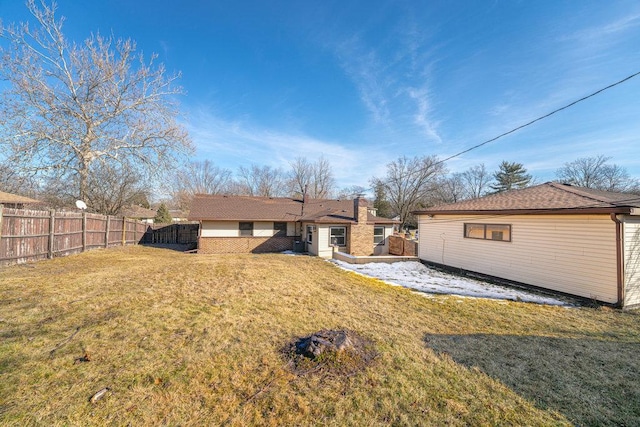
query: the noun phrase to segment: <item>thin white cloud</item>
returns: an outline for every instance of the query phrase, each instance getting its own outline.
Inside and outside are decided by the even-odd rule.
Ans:
[[[330,162],[339,188],[354,185],[367,186],[370,178],[384,172],[384,167],[390,160],[389,154],[383,149],[372,147],[365,150],[360,145],[350,149],[347,144],[333,141],[325,141],[306,135],[256,127],[247,122],[237,121],[227,121],[202,108],[190,114],[191,119],[188,128],[196,147],[196,157],[208,158],[219,166],[235,171],[239,166],[247,166],[251,164],[265,165],[288,170],[291,162],[298,157],[305,157],[312,162],[323,156]]]
[[[410,88],[407,92],[410,98],[416,102],[417,107],[417,111],[414,116],[414,122],[422,131],[426,137],[441,144],[442,140],[437,131],[437,125],[439,124],[431,119],[431,112],[430,99],[428,90],[424,88],[420,89]]]
[[[371,126],[380,133],[404,133],[410,129],[431,141],[442,142],[437,129],[439,122],[433,118],[431,95],[429,87],[430,70],[434,62],[433,55],[433,46],[430,46],[424,35],[410,17],[401,23],[377,45],[367,45],[360,34],[353,34],[333,42],[326,42],[335,55],[342,69],[353,83],[366,110],[370,113],[372,120]]]
[[[632,15],[625,16],[612,22],[577,31],[565,37],[568,40],[578,41],[584,43],[602,42],[604,38],[618,35],[632,28],[640,26],[640,14],[630,14]]]
[[[353,36],[338,44],[335,50],[341,66],[354,83],[358,91],[362,102],[372,115],[375,122],[380,123],[388,123],[390,115],[386,93],[388,84],[385,80],[382,71],[383,66],[375,51],[371,49],[365,49],[362,45],[357,36]]]

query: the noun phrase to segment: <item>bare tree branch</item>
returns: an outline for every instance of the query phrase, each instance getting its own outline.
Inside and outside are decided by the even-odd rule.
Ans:
[[[191,151],[191,144],[187,132],[177,121],[178,111],[174,96],[182,94],[182,89],[175,84],[180,74],[168,76],[162,65],[154,65],[155,55],[146,60],[132,41],[92,35],[81,44],[70,43],[62,32],[63,20],[55,17],[55,4],[48,6],[43,2],[39,5],[30,0],[26,4],[38,24],[34,27],[24,24],[2,27],[0,36],[8,42],[7,47],[0,47],[0,77],[10,83],[10,88],[4,91],[0,100],[0,143],[8,160],[19,170],[56,177],[77,176],[76,197],[86,198],[93,162],[109,159],[123,165],[132,164],[152,172],[158,172],[173,165],[177,157]]]

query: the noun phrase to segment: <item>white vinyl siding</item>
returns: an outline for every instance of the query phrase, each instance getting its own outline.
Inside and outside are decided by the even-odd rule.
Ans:
[[[201,228],[201,237],[239,237],[239,222],[229,221],[202,221]]]
[[[610,303],[617,303],[617,281],[615,224],[608,215],[512,215],[494,217],[478,215],[436,215],[434,219],[422,214],[419,218],[419,257],[424,260],[563,292]],[[464,238],[464,223],[511,224],[511,243],[505,243],[476,239]]]
[[[201,237],[240,237],[240,222],[236,221],[202,221],[202,226]],[[253,237],[270,237],[275,235],[274,222],[262,222],[253,222]],[[295,235],[295,222],[287,222],[287,235],[291,236]]]
[[[317,231],[315,244],[317,248],[317,255],[324,258],[331,258],[333,255],[333,248],[329,244],[329,226],[318,226]]]
[[[253,222],[253,237],[270,237],[274,235],[273,222]]]
[[[625,217],[623,221],[624,272],[625,284],[625,306],[631,306],[640,305],[640,218],[634,217]]]

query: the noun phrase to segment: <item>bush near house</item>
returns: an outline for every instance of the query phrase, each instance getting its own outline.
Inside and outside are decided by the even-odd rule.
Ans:
[[[640,338],[639,314],[602,308],[571,308],[443,296],[428,297],[348,272],[316,257],[280,255],[188,255],[161,249],[128,246],[0,269],[0,424],[5,425],[159,425],[572,425],[640,425],[640,371],[636,365]],[[326,369],[326,365],[309,365],[309,369],[296,369],[282,351],[287,345],[320,330],[347,330],[364,338],[375,356],[363,369]],[[339,357],[327,357],[322,364],[354,363]]]

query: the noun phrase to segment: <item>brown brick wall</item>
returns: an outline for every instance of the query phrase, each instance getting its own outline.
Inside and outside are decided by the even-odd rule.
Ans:
[[[349,254],[356,256],[366,256],[373,255],[374,251],[373,236],[374,226],[367,223],[367,202],[363,199],[358,198],[354,200],[354,212],[357,222],[357,223],[351,225],[349,233]]]
[[[294,237],[201,237],[199,240],[198,253],[210,254],[231,253],[257,253],[280,252],[293,249],[294,241]]]
[[[352,224],[350,228],[350,243],[349,254],[356,256],[366,256],[373,255],[374,250],[373,237],[373,231],[374,227],[373,225],[358,223],[360,224]]]

